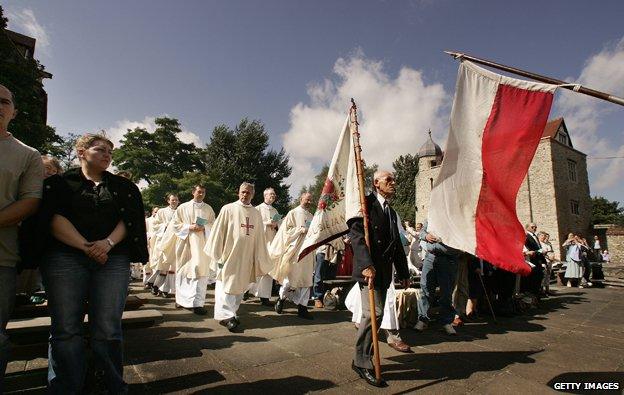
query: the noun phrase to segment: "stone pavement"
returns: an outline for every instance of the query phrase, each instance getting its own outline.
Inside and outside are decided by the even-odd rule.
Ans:
[[[289,306],[281,316],[251,300],[241,306],[242,333],[232,334],[211,318],[212,304],[208,304],[209,316],[199,317],[186,310],[174,308],[174,299],[157,298],[145,292],[134,282],[131,293],[147,299],[145,307],[158,309],[165,317],[161,324],[145,328],[130,328],[125,331],[125,374],[132,393],[268,393],[272,391],[289,394],[314,392],[337,393],[371,392],[390,393],[493,393],[550,393],[554,382],[619,382],[620,394],[624,386],[624,288],[585,289],[555,288],[558,295],[542,301],[540,308],[522,316],[499,319],[498,323],[477,322],[464,325],[456,337],[445,336],[435,325],[423,333],[403,329],[403,339],[414,348],[412,354],[400,354],[384,344],[380,344],[383,375],[391,386],[382,390],[367,386],[350,368],[355,332],[348,312],[313,311],[314,321],[298,319],[294,306]],[[39,344],[18,346],[9,367],[8,390],[41,393],[45,382],[46,350],[43,338]]]

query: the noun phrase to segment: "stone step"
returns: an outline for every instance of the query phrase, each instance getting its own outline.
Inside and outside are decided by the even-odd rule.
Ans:
[[[42,317],[49,316],[48,307],[47,301],[43,303],[36,305],[24,305],[16,306],[12,315],[13,318],[25,318]],[[143,299],[133,295],[129,295],[126,300],[125,311],[129,311],[138,310],[145,302]]]
[[[45,317],[23,318],[11,320],[7,326],[7,332],[9,336],[30,335],[41,333],[48,333],[51,322],[50,316]],[[153,309],[143,309],[145,310],[124,311],[122,318],[122,325],[127,326],[153,324],[163,321],[163,317],[162,313]],[[88,316],[85,316],[84,322],[88,323]]]

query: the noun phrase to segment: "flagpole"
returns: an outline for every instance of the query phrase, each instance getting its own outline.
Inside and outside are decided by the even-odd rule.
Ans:
[[[463,59],[504,71],[546,83],[556,85],[560,85],[560,87],[584,94],[607,101],[624,106],[624,99],[617,96],[582,86],[579,84],[569,83],[564,81],[549,77],[527,71],[513,67],[504,65],[488,60],[479,58],[463,53],[451,51],[443,51],[456,59]]]
[[[369,224],[369,218],[366,203],[365,191],[364,172],[363,163],[361,153],[362,149],[360,143],[359,125],[357,115],[357,107],[353,97],[351,100],[352,106],[350,110],[350,122],[355,126],[351,130],[354,143],[354,147],[359,190],[360,209],[362,214],[363,220],[365,240],[367,247],[370,251]],[[376,317],[374,284],[371,277],[368,281],[369,295],[369,301],[371,321],[373,352],[374,350],[373,363],[377,381],[381,381],[381,371],[378,336],[378,325]]]

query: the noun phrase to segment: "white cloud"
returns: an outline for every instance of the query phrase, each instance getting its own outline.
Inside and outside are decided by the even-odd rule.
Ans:
[[[309,184],[322,165],[330,161],[340,130],[347,115],[352,96],[356,101],[358,106],[363,157],[369,164],[376,163],[383,168],[391,168],[394,160],[401,154],[415,154],[427,137],[427,130],[431,128],[440,145],[444,145],[440,138],[447,134],[449,96],[440,83],[428,84],[424,82],[422,72],[406,66],[401,68],[395,79],[384,68],[383,62],[368,58],[360,51],[356,51],[351,57],[337,59],[333,69],[334,78],[312,83],[308,87],[309,104],[299,103],[290,110],[290,129],[282,136],[284,148],[289,155],[293,171],[289,181],[292,185],[291,193],[296,194],[303,185]]]
[[[157,127],[155,121],[156,117],[152,116],[147,116],[141,121],[131,121],[126,119],[118,121],[112,126],[105,129],[108,138],[118,147],[122,138],[126,134],[128,129],[143,128],[147,130],[148,132],[153,133]],[[180,140],[185,143],[194,143],[197,147],[204,146],[199,136],[190,130],[186,130],[182,125],[182,132],[178,134]]]
[[[38,21],[32,9],[26,8],[20,10],[7,10],[7,16],[9,20],[9,28],[34,38],[37,40],[36,49],[40,49],[49,55],[50,39],[46,30]]]
[[[562,89],[560,95],[558,103],[558,110],[564,117],[568,126],[571,130],[573,140],[575,147],[590,156],[604,157],[609,156],[622,156],[624,152],[624,144],[619,133],[609,133],[603,125],[603,120],[616,110],[620,110],[617,105],[584,95],[568,91]],[[585,86],[613,94],[620,97],[624,96],[624,37],[619,41],[604,48],[598,53],[588,58],[579,76],[576,81]],[[624,167],[621,160],[615,159],[610,161],[596,160],[589,160],[590,172],[596,174],[595,182],[590,178],[592,192],[596,190],[602,192],[614,186],[624,178]]]

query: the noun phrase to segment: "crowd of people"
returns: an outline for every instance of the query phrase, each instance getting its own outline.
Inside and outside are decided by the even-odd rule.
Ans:
[[[299,317],[310,321],[309,301],[313,299],[315,308],[323,308],[326,279],[348,272],[356,283],[347,299],[358,329],[352,368],[371,385],[381,386],[385,384],[373,375],[372,356],[371,308],[365,287],[375,287],[375,309],[389,345],[400,352],[410,352],[410,348],[401,338],[397,321],[396,287],[407,289],[420,282],[415,331],[425,331],[432,321],[432,306],[439,306],[437,321],[450,336],[464,323],[489,310],[501,313],[513,311],[513,296],[521,293],[548,296],[554,252],[547,233],[537,231],[535,224],[527,224],[524,254],[531,267],[531,276],[519,278],[478,258],[446,246],[422,224],[403,223],[391,204],[395,191],[394,175],[387,170],[374,173],[373,192],[365,198],[370,222],[367,246],[362,217],[348,220],[349,234],[318,248],[315,253],[299,259],[300,250],[312,221],[312,194],[303,192],[296,207],[282,216],[273,205],[277,197],[274,188],[263,190],[263,204],[250,205],[256,191],[253,183],[241,183],[237,200],[215,211],[206,201],[206,189],[201,185],[193,186],[191,200],[182,203],[175,191],[165,196],[164,207],[153,207],[146,217],[140,190],[125,174],[110,173],[113,143],[102,134],[86,134],[78,138],[75,148],[80,165],[63,172],[57,159],[41,155],[12,136],[7,129],[16,112],[12,93],[0,84],[0,152],[4,153],[1,165],[0,224],[0,371],[2,379],[8,359],[9,342],[6,332],[16,293],[31,295],[44,288],[51,320],[49,344],[49,389],[51,393],[80,393],[86,377],[85,343],[87,339],[108,392],[121,393],[128,391],[123,376],[122,318],[131,276],[141,275],[144,286],[160,298],[175,297],[175,306],[205,316],[207,287],[214,284],[213,318],[233,333],[242,326],[238,312],[241,302],[252,296],[283,315],[288,301],[295,306]],[[568,286],[578,279],[586,279],[579,286],[591,285],[586,257],[591,250],[583,239],[572,234],[565,242]],[[90,317],[88,338],[82,323],[86,313]]]

